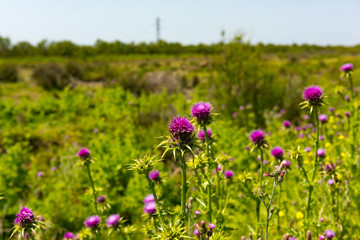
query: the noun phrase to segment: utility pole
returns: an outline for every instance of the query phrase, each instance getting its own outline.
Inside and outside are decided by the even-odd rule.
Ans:
[[[160,39],[160,19],[158,16],[156,19],[156,31],[157,43]]]

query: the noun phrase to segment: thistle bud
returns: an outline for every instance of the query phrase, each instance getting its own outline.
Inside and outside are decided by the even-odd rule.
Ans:
[[[309,230],[307,231],[306,240],[311,240],[311,231]]]

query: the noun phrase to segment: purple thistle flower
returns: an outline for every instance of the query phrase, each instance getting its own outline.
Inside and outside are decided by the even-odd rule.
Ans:
[[[345,101],[349,102],[350,100],[350,96],[349,95],[345,95],[344,98]]]
[[[71,232],[66,232],[64,235],[64,239],[74,239],[74,234]]]
[[[334,112],[335,111],[334,107],[330,107],[329,110],[329,112]]]
[[[250,149],[249,145],[248,147],[247,145],[245,148],[246,151],[249,151]]]
[[[24,207],[23,207],[17,215],[16,213],[17,217],[15,219],[14,224],[18,225],[21,227],[30,227],[36,220],[34,214],[31,210],[30,208]]]
[[[144,198],[144,202],[145,204],[150,202],[154,202],[155,201],[154,198],[153,194],[149,194]]]
[[[290,167],[291,163],[289,160],[283,160],[281,163],[282,166],[286,168]]]
[[[29,239],[30,238],[29,233],[25,233],[23,237],[25,238],[23,239]]]
[[[224,174],[225,178],[230,179],[233,177],[234,177],[234,172],[230,170],[227,170],[227,172],[226,170]]]
[[[208,225],[209,229],[213,229],[217,226],[213,223],[209,223]]]
[[[332,230],[327,230],[324,232],[324,236],[325,235],[327,239],[331,239],[335,237],[335,232]]]
[[[325,114],[321,114],[321,116],[320,114],[318,118],[321,123],[326,123],[328,120],[328,116]]]
[[[52,168],[51,166],[51,171],[53,171],[53,172],[57,170],[57,167],[53,166]]]
[[[199,236],[200,234],[198,230],[196,228],[193,232],[193,235]]]
[[[302,129],[300,128],[302,127],[296,126],[295,130],[298,132]]]
[[[310,118],[310,116],[308,115],[304,115],[304,120],[309,120]]]
[[[318,239],[319,240],[325,240],[325,237],[322,235],[320,235]]]
[[[239,110],[244,110],[245,108],[242,104],[239,108]]]
[[[85,159],[89,158],[91,153],[89,149],[84,148],[80,150],[77,154],[77,156],[78,156],[83,159]]]
[[[202,213],[198,210],[197,210],[193,213],[196,215],[200,215]]]
[[[264,143],[265,139],[265,133],[260,129],[256,130],[255,130],[250,133],[250,139],[254,144],[259,145],[263,143]]]
[[[287,240],[297,240],[299,239],[295,237],[291,237]]]
[[[145,213],[150,214],[154,214],[156,211],[156,203],[154,202],[149,202],[145,204],[144,209],[143,209]]]
[[[304,125],[304,127],[303,125],[301,129],[304,131],[307,129],[307,126]]]
[[[305,135],[301,133],[301,134],[298,135],[298,138],[304,138]]]
[[[169,127],[169,132],[172,136],[174,140],[180,141],[185,143],[189,143],[191,139],[192,134],[195,132],[195,128],[191,123],[188,118],[184,117],[176,117],[170,122]]]
[[[160,174],[158,170],[154,170],[150,172],[149,175],[150,180],[157,181],[161,180],[160,179]]]
[[[284,114],[285,113],[285,109],[281,109],[279,112],[280,114]]]
[[[307,147],[303,150],[306,152],[310,152],[311,151],[311,147]]]
[[[326,164],[324,168],[325,170],[325,171],[329,172],[329,173],[334,171],[336,166],[332,163],[328,163],[330,164]]]
[[[96,201],[99,203],[104,203],[106,200],[106,196],[102,195],[98,197]]]
[[[205,137],[205,133],[203,129],[201,129],[198,133],[197,137],[203,142],[205,142],[206,138]],[[211,129],[209,128],[207,128],[207,131],[209,139],[211,139],[212,133]]]
[[[120,217],[120,215],[118,214],[112,214],[114,215],[110,215],[107,219],[106,222],[108,227],[116,227],[119,221]]]
[[[321,103],[323,96],[323,90],[321,87],[317,86],[308,86],[310,87],[306,87],[303,92],[303,96],[304,100],[309,101],[307,102],[311,105],[319,105],[319,103]]]
[[[210,119],[211,112],[212,106],[210,103],[206,102],[200,102],[193,105],[193,107],[191,109],[191,115],[197,119],[198,121],[198,122],[207,124]]]
[[[307,128],[313,128],[314,125],[311,123],[310,122],[307,126],[309,127]]]
[[[84,223],[86,227],[95,229],[96,228],[97,228],[100,223],[100,217],[96,215],[92,216],[91,216],[86,219]]]
[[[343,64],[340,68],[340,70],[343,72],[348,72],[352,70],[353,70],[353,64],[349,63],[347,63]]]
[[[283,126],[286,128],[289,128],[291,125],[290,121],[287,120],[283,122]]]
[[[320,141],[324,140],[326,138],[322,135],[320,135],[319,138]]]
[[[44,174],[43,171],[39,171],[37,174],[37,178],[38,176],[39,178],[43,177]]]
[[[238,116],[238,112],[233,112],[232,117],[234,117],[234,118]]]
[[[283,157],[284,153],[284,151],[281,147],[277,146],[273,148],[271,152],[272,156],[277,159],[281,159]]]
[[[332,185],[336,182],[335,181],[334,179],[330,179],[326,182],[330,185]]]
[[[346,117],[350,117],[350,111],[346,111],[345,114]]]
[[[317,151],[317,156],[323,158],[321,157],[325,157],[325,149],[319,148]]]

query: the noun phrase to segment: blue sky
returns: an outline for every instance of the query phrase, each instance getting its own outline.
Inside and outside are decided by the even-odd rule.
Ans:
[[[158,16],[161,20],[161,38],[166,41],[179,42],[186,44],[211,43],[220,41],[220,33],[223,28],[226,32],[227,40],[241,32],[253,43],[259,42],[281,44],[304,43],[326,45],[351,45],[360,44],[360,1],[354,0],[243,0],[184,0],[178,1],[170,0],[48,0],[0,0],[0,35],[11,38],[13,42],[25,40],[35,44],[44,38],[51,41],[70,40],[79,44],[93,44],[98,38],[108,41],[119,40],[125,42],[155,41],[155,20]]]

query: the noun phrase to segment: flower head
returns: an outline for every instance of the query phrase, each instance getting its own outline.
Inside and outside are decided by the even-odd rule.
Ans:
[[[96,215],[92,216],[91,216],[86,219],[84,223],[86,227],[95,229],[96,228],[97,228],[100,223],[100,217]]]
[[[250,138],[251,142],[255,144],[256,145],[260,145],[264,143],[265,141],[265,133],[260,129],[256,130],[255,130],[250,133]]]
[[[200,215],[202,213],[198,210],[197,209],[194,213],[196,214],[194,215]]]
[[[233,177],[234,177],[234,172],[230,170],[227,170],[227,172],[226,170],[224,174],[225,178],[230,179]]]
[[[119,221],[120,217],[120,215],[118,214],[112,214],[114,215],[110,215],[107,219],[106,222],[108,227],[116,227]]]
[[[194,235],[198,236],[200,234],[198,230],[196,228],[193,232],[193,236]]]
[[[156,203],[154,202],[149,202],[145,204],[144,209],[143,209],[145,213],[150,214],[154,214],[156,211]]]
[[[284,151],[281,147],[277,146],[278,147],[274,147],[271,152],[272,156],[277,159],[281,159],[283,157],[284,153]]]
[[[336,166],[334,165],[336,164],[330,163],[328,164],[326,164],[324,168],[325,170],[325,171],[329,172],[329,173],[334,171]]]
[[[345,114],[346,117],[350,117],[350,111],[346,111]]]
[[[17,217],[15,219],[14,224],[21,226],[19,227],[25,227],[23,228],[29,227],[36,222],[35,216],[33,212],[32,212],[30,208],[24,207],[23,207],[17,215],[16,213]]]
[[[325,240],[325,237],[322,235],[320,235],[318,239],[319,240]]]
[[[196,118],[199,123],[202,124],[208,124],[211,118],[211,112],[212,106],[210,103],[206,102],[197,102],[191,109],[191,115]]]
[[[72,232],[66,232],[64,235],[64,239],[74,239],[75,236],[74,235]]]
[[[288,128],[292,125],[291,124],[289,120],[287,120],[283,122],[283,126],[286,128]]]
[[[182,142],[186,144],[190,142],[192,136],[195,131],[195,128],[191,123],[188,118],[184,117],[176,117],[170,122],[169,127],[169,132],[172,136],[173,139]]]
[[[80,152],[77,153],[77,157],[78,156],[83,159],[85,160],[89,158],[91,153],[89,149],[84,148],[78,151]]]
[[[308,105],[315,106],[320,105],[322,102],[323,94],[323,90],[321,87],[317,86],[308,86],[310,87],[306,87],[303,92],[303,98],[310,104]]]
[[[209,229],[213,229],[217,226],[213,223],[209,223],[208,225]]]
[[[353,70],[353,64],[349,63],[347,63],[343,64],[340,68],[340,70],[343,72],[348,72],[352,70]]]
[[[37,178],[38,176],[39,178],[43,177],[44,174],[43,171],[39,171],[37,174]]]
[[[335,181],[334,179],[330,179],[326,182],[330,185],[332,185],[336,182]]]
[[[329,112],[334,112],[335,110],[335,108],[334,107],[330,107],[329,110]]]
[[[321,123],[326,123],[328,120],[328,116],[325,114],[321,114],[321,116],[320,114],[318,118]]]
[[[327,230],[324,232],[324,236],[325,235],[327,239],[331,239],[335,237],[335,232],[332,230]]]
[[[198,133],[197,137],[203,142],[205,142],[206,139],[204,130],[202,128]],[[210,139],[211,139],[212,133],[211,129],[209,128],[207,128],[207,134]]]
[[[144,202],[145,204],[150,202],[154,202],[155,200],[153,194],[149,194],[144,198]]]
[[[161,180],[160,179],[160,174],[158,170],[154,170],[150,172],[149,175],[150,180],[157,181]]]
[[[102,195],[98,197],[97,200],[98,203],[104,203],[106,200],[106,196]]]
[[[319,148],[317,151],[317,156],[323,158],[321,157],[325,157],[325,149]]]

